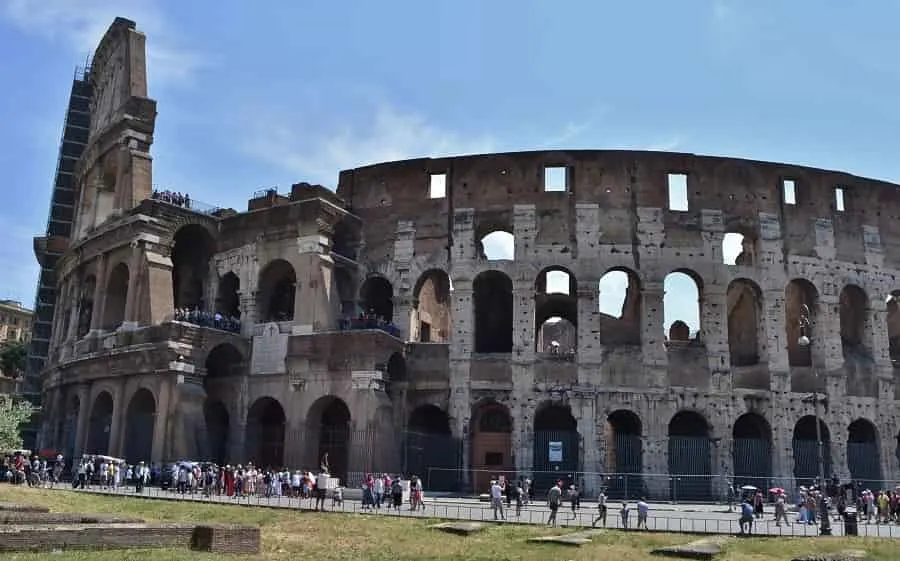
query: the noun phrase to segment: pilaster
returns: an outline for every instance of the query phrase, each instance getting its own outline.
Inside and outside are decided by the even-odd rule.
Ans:
[[[93,297],[93,307],[90,327],[90,331],[96,334],[102,330],[102,324],[105,307],[105,299],[107,280],[107,271],[108,263],[105,255],[100,255],[97,259],[97,263],[96,282]]]
[[[297,238],[297,244],[299,255],[296,268],[297,274],[296,294],[294,305],[294,334],[306,334],[332,329],[334,325],[330,293],[333,285],[332,277],[335,265],[330,255],[330,239],[326,236],[317,234]]]
[[[139,322],[138,313],[140,297],[138,288],[141,275],[142,247],[140,241],[135,241],[131,243],[131,253],[129,267],[130,274],[129,274],[124,320],[120,328],[122,330],[132,330],[136,328]]]
[[[667,385],[667,375],[668,359],[665,346],[663,297],[664,293],[663,283],[654,281],[645,283],[642,293],[642,331],[641,342],[644,371],[651,386],[660,387]]]
[[[720,392],[730,392],[732,388],[732,379],[730,373],[730,355],[728,343],[728,328],[727,321],[728,315],[726,290],[725,286],[711,284],[703,290],[701,306],[701,333],[702,341],[706,349],[711,380],[711,388]]]

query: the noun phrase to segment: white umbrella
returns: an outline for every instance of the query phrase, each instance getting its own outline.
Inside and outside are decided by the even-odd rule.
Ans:
[[[746,486],[742,486],[741,489],[743,491],[754,491],[758,490],[758,488],[754,486],[750,485],[744,485]]]

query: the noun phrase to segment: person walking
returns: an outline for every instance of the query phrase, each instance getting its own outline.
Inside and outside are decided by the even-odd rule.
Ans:
[[[547,525],[557,526],[557,514],[561,501],[562,496],[561,481],[557,481],[553,487],[548,491],[548,501],[547,503],[550,510],[550,515],[547,522]]]
[[[503,500],[503,487],[502,487],[497,480],[491,481],[491,498],[493,514],[495,520],[498,520],[498,511],[501,519],[505,520]]]
[[[607,498],[605,494],[601,489],[598,499],[598,514],[592,523],[592,527],[596,527],[598,522],[602,521],[604,527],[606,526],[607,510],[607,504],[606,506]]]

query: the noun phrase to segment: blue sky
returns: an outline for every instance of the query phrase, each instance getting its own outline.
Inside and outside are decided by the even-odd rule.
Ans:
[[[617,148],[662,149],[802,163],[891,180],[900,179],[900,108],[896,101],[900,75],[896,60],[900,37],[895,31],[900,5],[885,1],[868,1],[865,10],[830,1],[710,0],[608,2],[473,0],[324,1],[276,2],[125,0],[0,0],[0,47],[4,55],[4,86],[0,91],[0,165],[6,171],[0,221],[8,237],[0,249],[0,266],[7,272],[0,291],[31,306],[37,269],[31,250],[31,237],[44,231],[63,115],[74,66],[85,59],[115,15],[133,18],[148,35],[150,94],[160,102],[153,168],[156,184],[191,193],[196,200],[243,208],[253,190],[305,180],[334,186],[339,169],[399,158],[489,151],[555,148]]]

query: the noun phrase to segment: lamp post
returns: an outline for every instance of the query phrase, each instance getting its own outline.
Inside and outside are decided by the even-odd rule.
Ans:
[[[812,397],[814,404],[814,410],[817,452],[817,462],[819,485],[819,501],[820,535],[831,535],[831,530],[825,493],[825,473],[824,450],[821,429],[820,401],[818,394],[818,387],[819,379],[818,372],[813,365],[813,372],[816,383]],[[799,322],[801,333],[797,343],[803,347],[809,347],[812,341],[807,334],[811,325],[809,307],[805,303],[801,306]]]

